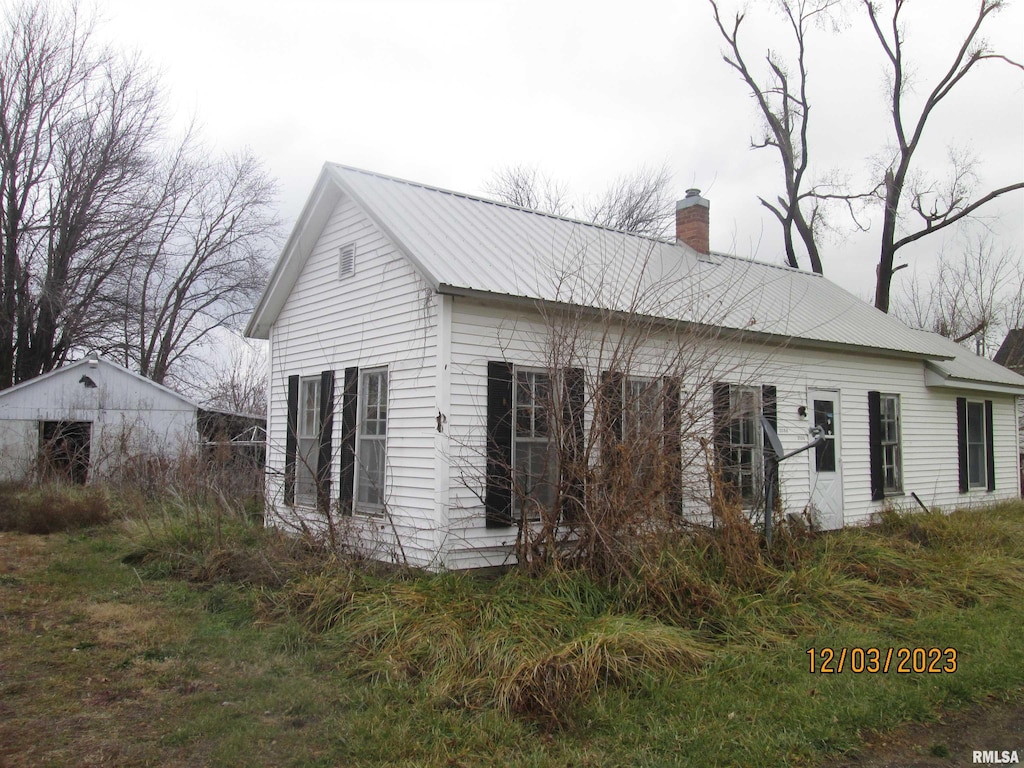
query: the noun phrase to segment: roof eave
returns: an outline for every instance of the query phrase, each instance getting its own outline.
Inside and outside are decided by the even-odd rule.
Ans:
[[[646,322],[660,322],[667,329],[695,329],[715,330],[719,339],[726,338],[732,341],[819,350],[825,349],[849,353],[869,354],[877,356],[924,361],[953,359],[948,355],[878,347],[825,340],[811,339],[803,337],[746,329],[741,329],[677,319],[646,316],[641,317]],[[548,310],[567,309],[588,311],[594,314],[610,314],[624,318],[637,316],[624,311],[577,305],[567,302],[539,299],[526,296],[500,293],[478,289],[465,288],[441,282],[437,288],[438,293],[452,296],[472,299],[491,304],[497,303],[509,306],[537,308]]]
[[[341,189],[335,176],[325,164],[301,213],[286,242],[269,278],[266,286],[242,334],[247,338],[268,339],[271,326],[276,320],[306,260],[341,195]]]
[[[199,405],[184,395],[143,375],[114,362],[101,357],[87,356],[79,360],[66,364],[40,375],[23,381],[0,392],[0,396],[5,396],[30,386],[34,386],[56,375],[67,372],[81,366],[94,367],[91,362],[96,361],[96,365],[103,365],[108,366],[128,375],[141,382],[175,398],[189,406],[198,410]]]
[[[925,383],[927,387],[986,392],[1013,395],[1024,395],[1024,385],[1017,385],[1005,383],[963,378],[942,372],[931,366],[926,366],[925,375]]]

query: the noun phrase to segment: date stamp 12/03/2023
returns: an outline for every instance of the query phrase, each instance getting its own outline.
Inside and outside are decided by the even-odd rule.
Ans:
[[[809,648],[807,652],[810,674],[837,674],[847,672],[858,674],[870,674],[895,672],[901,674],[949,674],[957,672],[958,654],[956,648],[892,647],[887,648],[854,646],[837,648]]]

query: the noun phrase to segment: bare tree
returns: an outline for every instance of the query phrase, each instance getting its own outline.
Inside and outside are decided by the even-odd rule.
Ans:
[[[750,140],[754,149],[775,148],[782,164],[786,194],[772,201],[759,197],[760,203],[775,216],[782,226],[787,262],[791,267],[800,268],[796,242],[801,243],[813,271],[820,274],[823,270],[817,241],[822,215],[821,202],[828,197],[827,193],[809,188],[807,174],[809,161],[808,132],[811,107],[807,89],[806,44],[808,32],[814,23],[829,20],[841,0],[784,0],[778,3],[791,31],[796,48],[795,67],[790,67],[776,49],[766,52],[767,78],[759,81],[743,55],[739,39],[741,26],[746,17],[745,13],[736,13],[729,27],[723,22],[717,0],[709,0],[717,27],[728,47],[723,60],[738,73],[753,95],[764,122],[762,138]]]
[[[261,415],[267,415],[267,363],[265,347],[252,342],[244,341],[233,347],[230,355],[214,364],[210,382],[206,389],[204,400],[209,407],[234,412]]]
[[[633,173],[621,177],[614,181],[596,203],[589,207],[587,218],[594,223],[620,230],[653,237],[665,236],[674,223],[674,201],[671,194],[672,176],[665,165],[657,168],[642,167]]]
[[[566,215],[569,211],[568,196],[565,186],[541,174],[535,167],[521,165],[503,167],[496,171],[484,186],[485,192],[503,202],[531,210],[541,211],[558,215]]]
[[[674,220],[671,172],[664,165],[657,167],[642,167],[615,180],[597,200],[577,206],[571,204],[567,187],[544,176],[533,167],[515,166],[499,170],[484,186],[485,191],[500,201],[526,208],[556,215],[568,215],[576,208],[583,210],[585,220],[604,226],[650,237],[663,237],[667,235]]]
[[[903,55],[903,30],[900,17],[907,0],[894,0],[888,13],[884,13],[882,3],[862,0],[874,31],[888,61],[893,126],[897,142],[896,150],[886,169],[879,194],[883,201],[883,219],[874,306],[888,312],[895,255],[899,249],[968,216],[989,202],[1008,192],[1024,188],[1024,182],[1017,182],[988,192],[977,197],[973,196],[974,159],[963,153],[951,152],[951,172],[945,184],[926,178],[914,179],[911,175],[914,157],[933,111],[980,62],[999,61],[1024,70],[1020,64],[990,49],[979,33],[988,16],[1005,7],[1005,0],[981,0],[973,24],[964,36],[949,65],[915,114],[911,114],[903,98],[908,90],[908,68]],[[917,227],[910,226],[908,207],[917,217]],[[900,226],[907,231],[903,235],[899,231]]]
[[[991,201],[1007,193],[1024,188],[1024,182],[1017,182],[980,194],[974,194],[976,160],[966,152],[950,151],[950,168],[945,181],[935,180],[915,167],[915,156],[936,107],[944,101],[981,62],[993,61],[1022,69],[1020,64],[989,48],[980,33],[989,16],[1006,6],[1005,0],[980,0],[974,21],[950,57],[950,63],[917,109],[911,109],[906,98],[910,90],[909,66],[904,56],[904,0],[859,0],[887,62],[890,108],[896,144],[877,165],[879,170],[866,191],[859,192],[819,186],[807,188],[806,174],[810,150],[807,131],[810,108],[805,45],[809,22],[828,18],[842,0],[777,0],[787,20],[796,46],[795,69],[774,51],[767,52],[768,79],[758,82],[742,55],[738,34],[745,15],[737,14],[731,27],[722,22],[718,0],[709,0],[720,32],[727,45],[726,62],[738,71],[754,98],[767,125],[765,138],[754,147],[775,147],[782,159],[786,192],[777,205],[761,200],[776,216],[783,227],[789,264],[796,266],[793,244],[793,229],[799,234],[815,271],[821,271],[818,228],[822,202],[839,202],[847,206],[855,225],[863,229],[853,204],[871,194],[882,204],[882,221],[876,274],[875,307],[889,311],[891,279],[896,270],[895,255],[902,248],[971,215]]]
[[[894,297],[891,311],[910,326],[932,331],[963,344],[969,344],[980,355],[994,352],[1008,328],[1014,328],[1021,303],[1020,295],[1022,267],[1018,253],[1009,248],[998,250],[987,231],[973,238],[965,237],[956,256],[941,255],[934,275],[923,281],[916,273],[903,290]]]
[[[201,152],[191,131],[176,148],[164,141],[159,83],[137,57],[126,57],[95,43],[92,23],[74,3],[65,8],[29,0],[7,9],[7,26],[0,33],[0,340],[0,389],[58,367],[77,349],[112,351],[145,375],[163,382],[172,368],[190,358],[212,329],[230,324],[249,308],[264,276],[262,249],[275,224],[270,212],[275,186],[251,153],[216,160]]]
[[[158,187],[152,220],[126,275],[124,316],[119,337],[109,345],[126,363],[161,384],[175,365],[190,360],[215,329],[234,326],[250,310],[266,280],[266,252],[278,223],[271,212],[277,184],[269,178],[261,163],[249,151],[215,160],[192,146],[189,136],[164,172],[164,183]]]
[[[110,319],[98,300],[124,265],[125,258],[147,224],[146,196],[150,155],[160,122],[157,85],[136,59],[126,59],[92,43],[93,26],[74,7],[59,11],[45,4],[22,4],[10,8],[0,40],[0,188],[0,244],[3,267],[0,277],[0,389],[64,363],[73,347],[89,341]]]

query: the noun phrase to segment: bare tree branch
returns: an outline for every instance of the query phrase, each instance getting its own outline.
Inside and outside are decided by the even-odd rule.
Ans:
[[[759,81],[743,56],[739,33],[746,14],[736,13],[730,26],[723,21],[718,0],[708,0],[718,29],[728,48],[722,59],[738,73],[754,98],[765,124],[765,135],[759,140],[751,140],[752,148],[775,148],[782,163],[785,193],[777,198],[777,205],[759,197],[762,204],[775,215],[783,229],[787,263],[794,268],[800,267],[796,244],[798,238],[814,273],[823,273],[815,226],[822,221],[818,197],[804,190],[809,159],[810,102],[807,89],[806,40],[811,25],[829,19],[840,4],[839,0],[783,0],[778,4],[787,20],[796,47],[795,72],[791,73],[777,52],[770,49],[765,57],[769,73],[767,81]]]
[[[906,0],[894,0],[888,17],[890,32],[883,31],[883,5],[876,0],[862,0],[877,39],[889,62],[891,116],[898,145],[897,154],[886,170],[882,194],[883,218],[875,295],[875,307],[889,311],[891,283],[896,252],[901,248],[962,219],[1003,194],[1024,188],[1023,183],[1014,183],[990,192],[973,202],[967,202],[966,189],[961,184],[965,174],[972,174],[972,165],[968,164],[955,169],[951,183],[946,189],[947,205],[942,211],[937,207],[926,213],[923,193],[913,194],[906,200],[907,185],[915,154],[934,110],[975,67],[980,61],[995,60],[1020,68],[1019,64],[1003,55],[988,50],[979,33],[988,16],[1004,7],[1004,0],[981,0],[974,21],[956,50],[948,67],[931,90],[916,116],[905,115],[903,96],[907,87],[900,16]],[[908,205],[923,218],[925,226],[902,237],[897,234],[899,228],[907,219],[904,207]]]
[[[674,221],[674,201],[671,193],[672,177],[666,166],[642,168],[616,179],[596,201],[578,207],[584,210],[583,218],[596,224],[650,237],[664,237],[670,232]],[[541,174],[535,168],[516,166],[500,170],[484,186],[486,192],[505,203],[556,215],[568,215],[573,209],[566,187]]]

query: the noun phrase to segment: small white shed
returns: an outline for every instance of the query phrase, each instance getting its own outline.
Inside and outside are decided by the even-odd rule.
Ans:
[[[78,483],[107,473],[127,457],[177,456],[198,446],[197,417],[199,406],[181,395],[119,365],[93,355],[0,392],[0,480],[18,480],[32,476],[39,470],[59,473]]]

